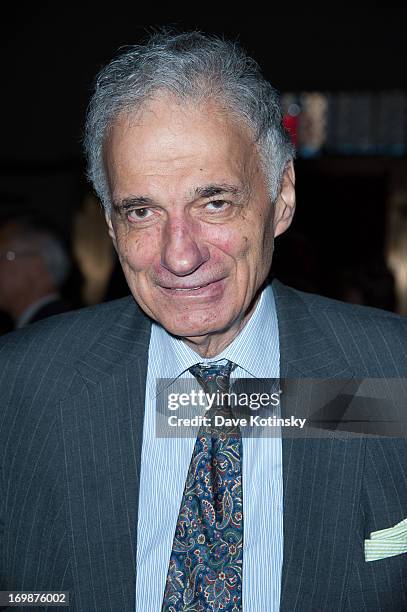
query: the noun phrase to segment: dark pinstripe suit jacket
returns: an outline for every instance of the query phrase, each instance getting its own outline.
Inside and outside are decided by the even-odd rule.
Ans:
[[[0,590],[70,590],[73,603],[71,609],[83,612],[134,612],[136,530],[145,386],[150,323],[129,297],[125,299],[53,318],[6,337],[1,347],[0,478],[1,513],[0,534]],[[284,517],[284,554],[281,608],[284,612],[407,610],[407,554],[368,563],[364,561],[363,542],[371,532],[392,526],[407,516],[407,444],[404,440],[369,438],[333,432],[328,439],[283,439]],[[377,377],[407,377],[407,322],[394,314],[353,306],[298,292],[274,282],[280,338],[281,376],[326,378]]]

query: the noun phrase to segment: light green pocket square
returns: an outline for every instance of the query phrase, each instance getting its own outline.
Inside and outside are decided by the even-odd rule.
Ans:
[[[364,541],[365,561],[369,562],[395,556],[403,553],[407,553],[407,518],[390,528],[370,533],[370,539]]]

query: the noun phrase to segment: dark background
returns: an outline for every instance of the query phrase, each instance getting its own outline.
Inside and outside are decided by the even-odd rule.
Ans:
[[[140,3],[86,2],[77,6],[60,2],[35,4],[26,2],[4,7],[1,30],[2,64],[0,192],[3,217],[18,211],[37,211],[59,230],[69,244],[73,217],[89,190],[84,178],[84,166],[81,149],[82,129],[86,107],[96,72],[123,45],[136,43],[154,27],[173,26],[179,29],[198,29],[239,40],[260,63],[267,78],[281,91],[378,91],[388,89],[406,89],[407,13],[404,2],[355,3],[346,7],[341,3],[332,3],[323,10],[315,3],[287,4],[282,8],[272,3],[261,9],[249,3],[244,7],[202,4],[187,9],[163,8],[153,4],[148,9]],[[341,298],[343,277],[367,262],[384,260],[389,200],[406,170],[405,159],[379,158],[331,158],[297,161],[298,213],[293,228],[276,244],[275,273],[298,288],[313,290]]]

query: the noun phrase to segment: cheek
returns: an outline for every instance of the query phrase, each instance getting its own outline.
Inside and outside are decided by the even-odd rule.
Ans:
[[[261,249],[259,256],[263,261],[267,263],[271,263],[271,260],[274,248],[274,240],[273,225],[271,220],[266,227],[263,232],[262,241],[260,245],[259,244],[259,249]]]
[[[156,236],[149,236],[145,234],[138,234],[133,231],[128,231],[117,234],[117,250],[120,261],[124,268],[130,269],[134,273],[138,273],[143,271],[150,267],[155,262],[157,251],[156,245],[158,241]]]
[[[217,259],[221,260],[224,259],[225,255],[236,261],[236,262],[245,258],[249,255],[251,248],[250,243],[251,243],[250,239],[246,233],[242,233],[241,229],[237,228],[233,229],[222,226],[211,228],[205,237],[208,243],[215,247],[212,251],[211,262],[217,264]]]

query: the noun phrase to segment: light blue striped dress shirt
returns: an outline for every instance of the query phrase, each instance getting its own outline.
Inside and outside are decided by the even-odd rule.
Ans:
[[[183,342],[172,337],[159,325],[153,324],[150,340],[142,450],[137,536],[136,612],[159,612],[161,608],[171,550],[186,478],[195,442],[194,438],[156,438],[155,433],[155,399],[157,378],[176,378],[180,376],[191,376],[186,370],[196,363],[226,358],[239,365],[233,372],[233,377],[279,378],[279,346],[278,325],[272,288],[269,284],[262,294],[253,315],[237,337],[221,354],[206,361]],[[242,478],[243,486],[244,536],[243,565],[243,609],[252,612],[273,612],[279,610],[283,551],[283,493],[281,437],[244,437]]]

